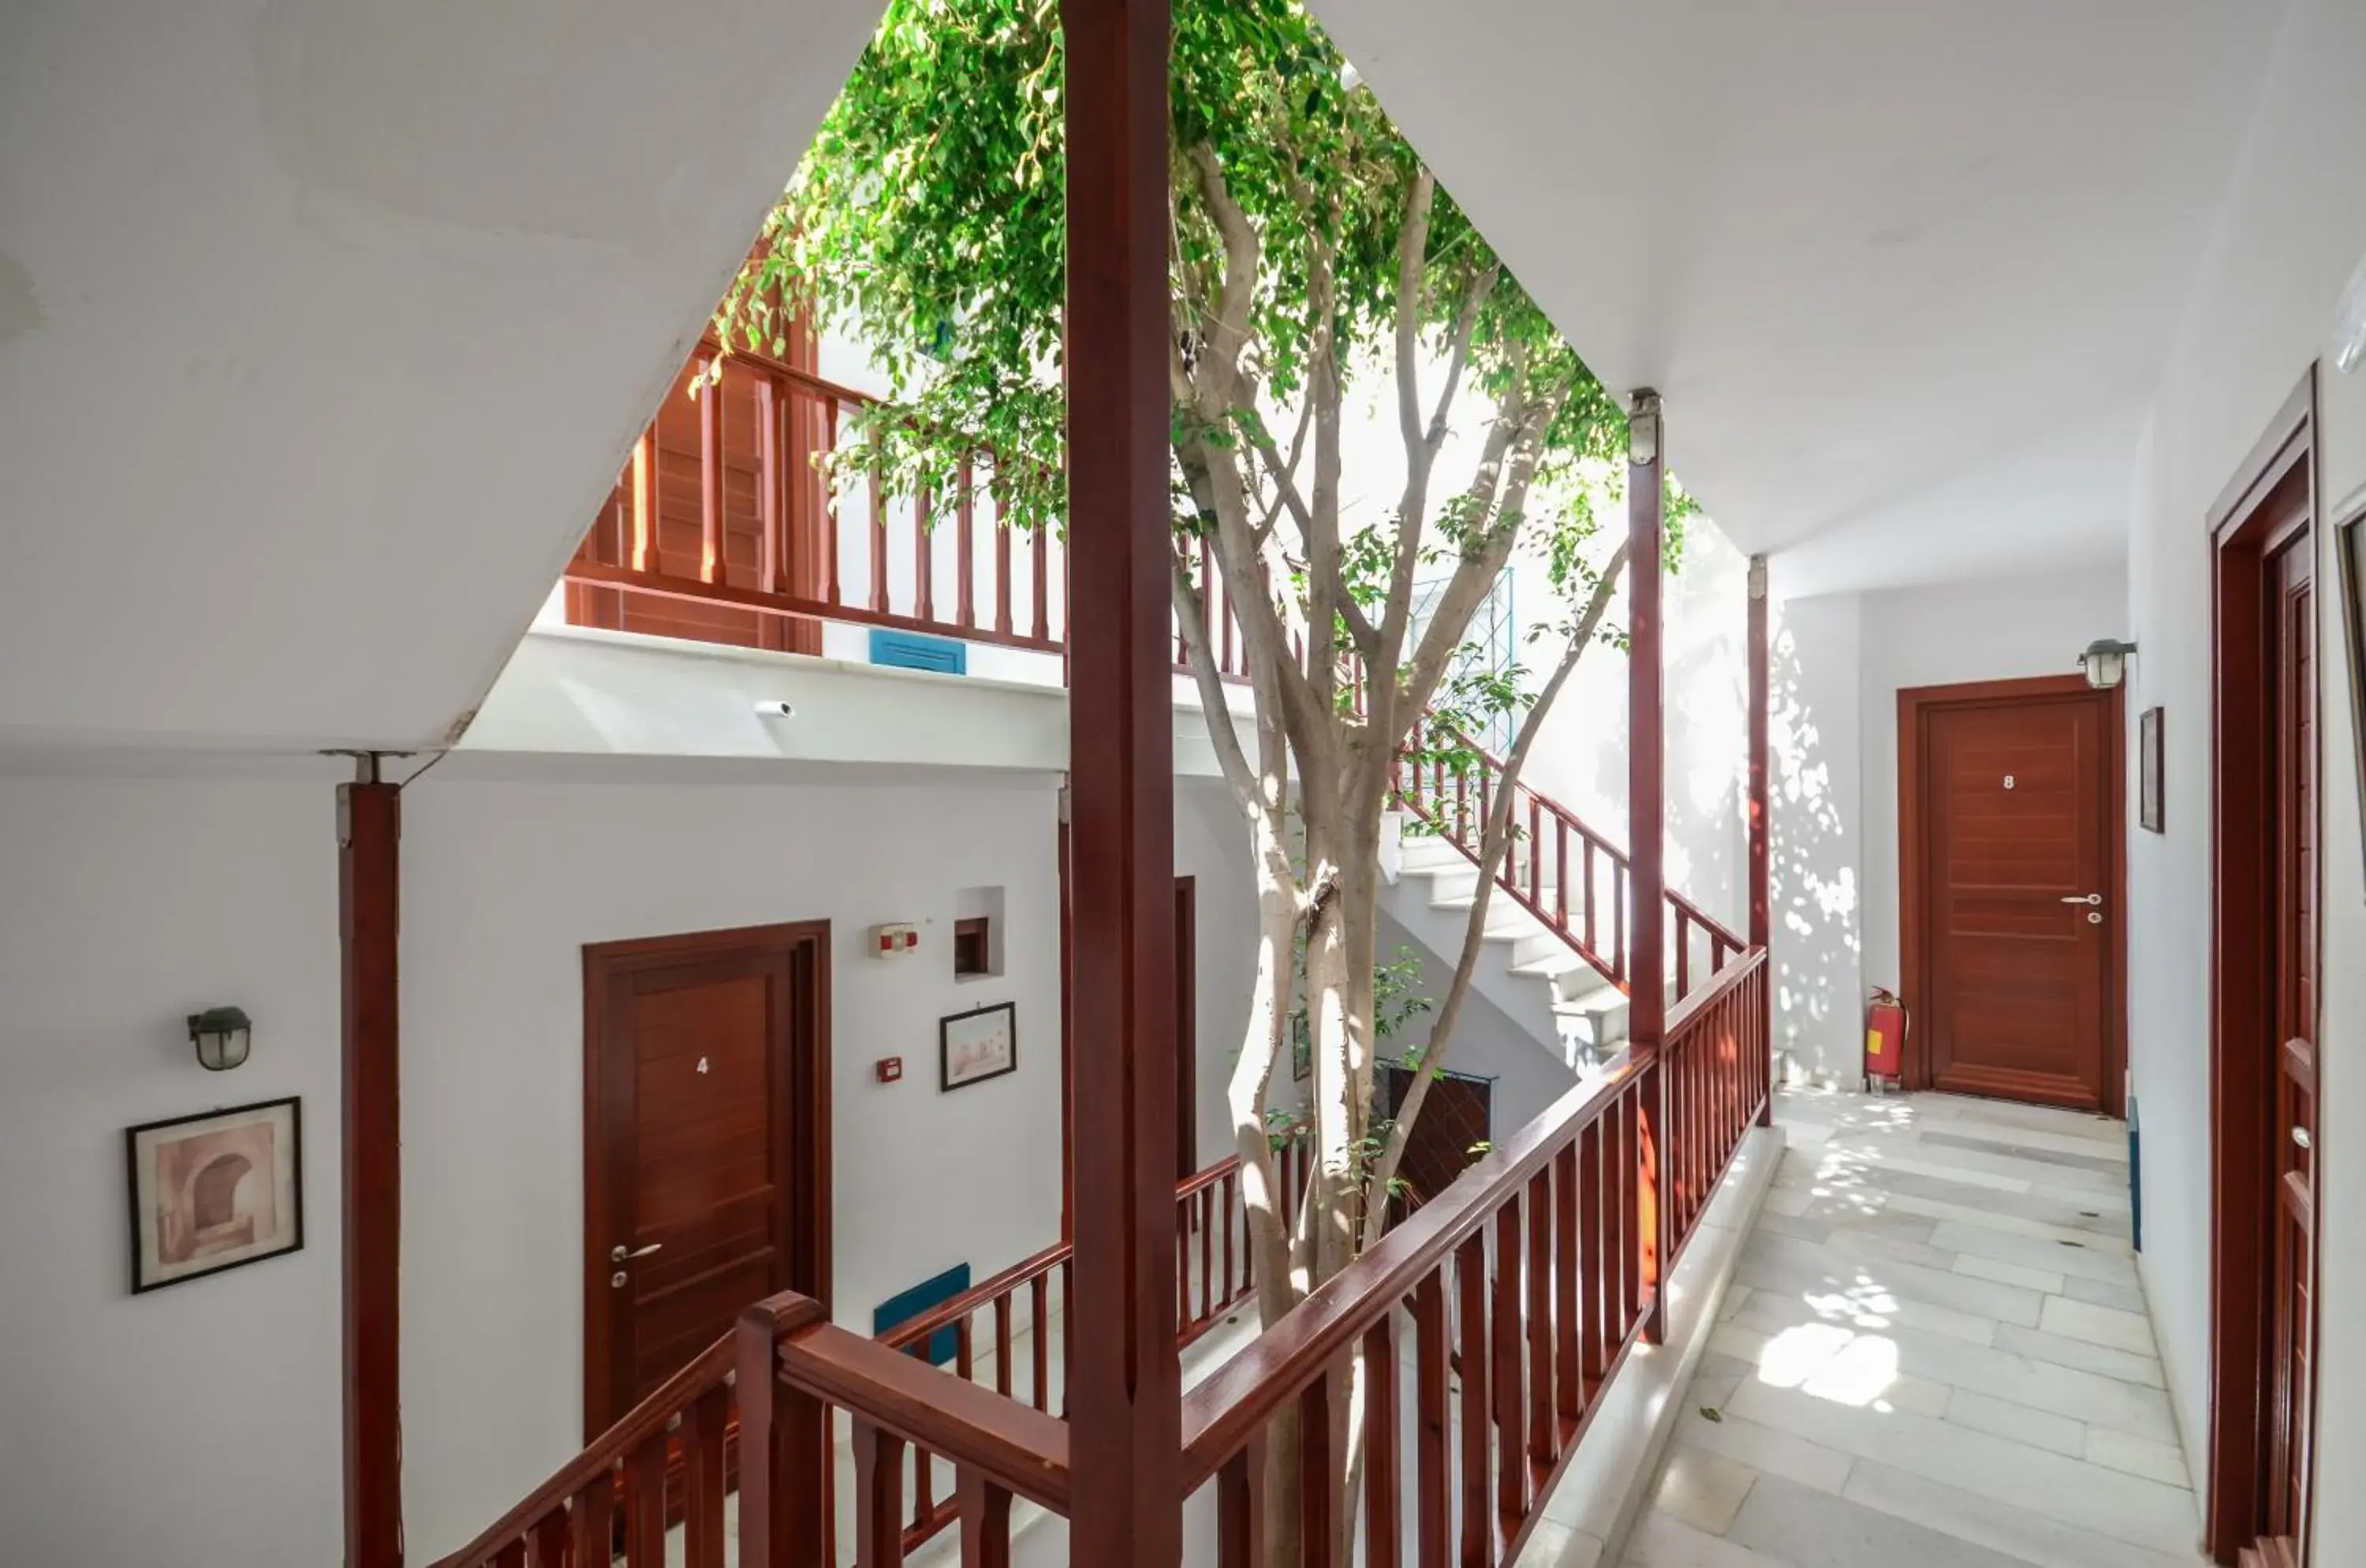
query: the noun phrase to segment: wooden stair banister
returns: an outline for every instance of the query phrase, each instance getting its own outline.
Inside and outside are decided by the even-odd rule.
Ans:
[[[1496,886],[1561,940],[1572,953],[1623,992],[1630,986],[1628,919],[1630,865],[1628,854],[1560,803],[1523,781],[1515,781],[1510,825],[1518,836],[1505,852],[1495,877]],[[1505,785],[1506,763],[1458,729],[1435,731],[1427,750],[1411,742],[1400,751],[1394,788],[1399,804],[1477,865],[1490,807]],[[1665,917],[1671,923],[1669,951],[1678,999],[1694,988],[1693,956],[1696,933],[1707,942],[1710,976],[1718,973],[1748,946],[1742,938],[1672,887],[1665,893]],[[1446,761],[1448,749],[1471,758],[1468,765]],[[1610,886],[1606,897],[1596,891],[1606,868]]]

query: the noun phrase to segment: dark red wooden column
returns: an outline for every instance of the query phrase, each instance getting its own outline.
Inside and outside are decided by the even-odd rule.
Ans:
[[[1748,777],[1749,841],[1748,845],[1749,942],[1752,947],[1770,949],[1766,981],[1761,988],[1763,1030],[1761,1037],[1771,1054],[1774,1040],[1771,938],[1771,849],[1769,727],[1771,696],[1770,601],[1765,557],[1753,555],[1749,565],[1748,590]],[[1756,1065],[1769,1073],[1769,1094],[1758,1118],[1760,1125],[1772,1125],[1771,1061]]]
[[[1665,1329],[1665,1277],[1673,1235],[1666,1077],[1655,1062],[1663,1042],[1666,1013],[1666,926],[1663,861],[1664,734],[1662,576],[1663,493],[1661,400],[1655,391],[1637,391],[1630,411],[1631,448],[1628,476],[1629,792],[1628,832],[1634,932],[1630,956],[1629,1050],[1638,1059],[1653,1058],[1642,1097],[1653,1163],[1654,1245],[1659,1275],[1646,1319],[1646,1341],[1659,1344]]]
[[[1067,343],[1071,724],[1071,978],[1075,1241],[1072,1343],[1073,1561],[1096,1568],[1174,1568],[1181,1557],[1179,1374],[1176,1342],[1173,705],[1170,665],[1167,328],[1167,0],[1062,0],[1066,64],[1068,269]]]
[[[348,1568],[400,1568],[402,1559],[399,1400],[400,1177],[397,972],[400,807],[398,786],[379,781],[377,758],[364,758],[357,782],[340,786],[338,795],[343,1007],[343,1178],[345,1562]]]

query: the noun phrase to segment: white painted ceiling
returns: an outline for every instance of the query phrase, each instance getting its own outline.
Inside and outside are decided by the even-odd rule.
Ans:
[[[0,741],[12,745],[406,746],[442,740],[481,696],[535,610],[875,18],[875,0],[18,0],[0,8]],[[1737,542],[1773,550],[1791,592],[2089,561],[2116,554],[2133,446],[2257,96],[2279,0],[1317,0],[1318,10],[1404,127],[1608,383],[1665,391],[1675,465]]]
[[[486,690],[552,582],[875,21],[873,0],[13,0],[0,7],[0,737],[62,743],[414,744],[442,739]]]
[[[1313,0],[1316,11],[1407,133],[1608,386],[1657,386],[1667,399],[1671,462],[1723,529],[1746,549],[1774,551],[1779,587],[1811,592],[2086,564],[2120,557],[2136,440],[2219,211],[2288,0]]]

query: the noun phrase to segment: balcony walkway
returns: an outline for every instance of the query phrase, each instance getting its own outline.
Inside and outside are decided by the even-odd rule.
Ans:
[[[2124,1124],[2086,1114],[1935,1095],[1892,1097],[1794,1091],[1777,1099],[1789,1146],[1691,1389],[1651,1506],[1631,1534],[1624,1562],[1637,1568],[2196,1568],[2199,1516],[2131,1253]]]

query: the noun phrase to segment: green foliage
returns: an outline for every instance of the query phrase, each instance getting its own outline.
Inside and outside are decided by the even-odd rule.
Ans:
[[[893,383],[891,404],[863,422],[851,459],[880,472],[891,492],[951,486],[963,458],[990,453],[1001,517],[1025,527],[1062,524],[1061,320],[1065,286],[1063,66],[1056,7],[1045,0],[891,0],[884,18],[767,226],[765,251],[721,308],[727,341],[759,346],[781,335],[769,299],[851,330]],[[1294,0],[1177,0],[1172,41],[1176,341],[1188,367],[1204,349],[1226,257],[1218,221],[1193,172],[1194,153],[1212,152],[1225,190],[1262,242],[1250,313],[1252,393],[1212,428],[1181,407],[1177,421],[1214,442],[1272,440],[1255,401],[1299,397],[1323,340],[1344,366],[1371,362],[1395,331],[1397,243],[1421,163],[1318,26]],[[1524,373],[1531,385],[1566,388],[1538,468],[1549,488],[1578,461],[1621,456],[1627,434],[1622,413],[1451,198],[1440,191],[1431,211],[1419,311],[1433,344],[1442,341],[1477,290],[1487,289],[1470,346],[1470,383],[1493,393]],[[1347,541],[1352,593],[1369,605],[1384,592],[1392,527],[1368,526]],[[1470,548],[1496,518],[1456,500],[1439,507],[1428,553],[1440,559]],[[1196,533],[1206,522],[1178,485],[1178,528]]]

